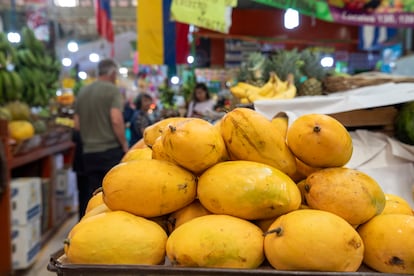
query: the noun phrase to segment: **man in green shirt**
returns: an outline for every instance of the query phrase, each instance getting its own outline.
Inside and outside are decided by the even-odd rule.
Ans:
[[[125,135],[125,128],[122,111],[123,107],[123,99],[121,93],[115,85],[117,76],[118,68],[117,63],[110,59],[104,59],[98,63],[98,79],[94,82],[82,88],[77,97],[75,104],[75,116],[74,114],[75,127],[80,133],[83,149],[82,159],[85,173],[88,180],[87,187],[88,195],[85,197],[89,200],[93,192],[102,185],[102,181],[106,173],[114,166],[119,163],[124,154],[129,149]],[[80,208],[85,209],[87,202],[79,202]]]

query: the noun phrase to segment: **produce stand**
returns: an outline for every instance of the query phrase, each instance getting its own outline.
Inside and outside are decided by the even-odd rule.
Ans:
[[[53,159],[54,154],[62,153],[64,156],[64,164],[71,164],[74,152],[74,146],[67,131],[59,134],[59,138],[53,143],[45,145],[42,143],[45,141],[43,136],[37,135],[28,140],[20,142],[16,144],[10,144],[10,139],[8,129],[8,122],[4,120],[0,120],[0,138],[5,158],[0,168],[5,168],[5,172],[6,183],[1,184],[5,187],[0,195],[0,244],[3,244],[0,248],[0,275],[8,275],[12,272],[11,251],[12,253],[11,242],[11,224],[10,183],[11,178],[16,175],[21,176],[36,176],[44,178],[48,178],[52,177]],[[46,232],[42,233],[41,242],[43,244],[55,233],[61,224],[68,217],[60,217],[58,221],[51,221],[56,211],[55,201],[53,196],[54,188],[49,192],[49,214],[50,218],[48,228]]]
[[[343,272],[323,272],[301,271],[278,271],[267,265],[264,265],[257,269],[235,269],[213,268],[189,267],[182,267],[167,265],[90,265],[70,264],[66,262],[63,250],[60,250],[51,255],[50,261],[48,265],[48,270],[55,273],[60,276],[66,276],[77,275],[88,276],[109,275],[113,276],[130,275],[168,275],[172,276],[187,275],[207,276],[214,275],[222,276],[231,275],[258,275],[262,276],[281,275],[316,275],[326,276],[335,275],[339,276],[346,275],[369,276],[384,275],[394,275],[391,274],[375,272],[362,265],[358,272],[347,273]]]

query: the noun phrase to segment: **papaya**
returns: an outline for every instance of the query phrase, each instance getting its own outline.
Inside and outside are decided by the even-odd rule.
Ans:
[[[308,176],[304,188],[306,201],[309,206],[314,209],[318,209],[328,211],[338,215],[353,225],[362,224],[382,212],[385,206],[385,195],[382,189],[376,181],[368,175],[360,171],[354,169],[337,167],[339,168],[328,168],[317,171]]]
[[[119,164],[110,169],[103,179],[103,198],[106,205],[112,210],[123,210],[139,216],[148,217],[152,217],[161,216],[175,211],[191,203],[196,198],[196,177],[190,172],[172,163],[166,161],[150,159],[142,159]]]
[[[144,139],[142,137],[141,139],[136,142],[136,143],[131,146],[129,150],[142,148],[146,148],[148,147],[145,143]]]
[[[152,159],[168,161],[174,163],[175,163],[173,159],[169,156],[167,154],[164,149],[162,141],[162,137],[158,137],[152,146]]]
[[[75,264],[136,264],[155,265],[163,263],[165,256],[165,247],[167,239],[167,235],[163,229],[156,223],[147,219],[122,211],[115,211],[98,214],[80,221],[72,228],[65,241],[64,250],[69,262]]]
[[[260,228],[248,221],[228,215],[216,215],[212,214],[195,218],[183,224],[172,232],[168,238],[166,246],[166,252],[169,259],[173,265],[180,266],[203,267],[226,268],[234,268],[253,269],[259,267],[264,260],[263,245],[263,233]]]
[[[299,209],[278,217],[265,233],[264,244],[264,249],[266,258],[273,267],[278,270],[311,271],[353,272],[357,271],[363,261],[364,247],[362,239],[354,228],[342,218],[332,213],[320,210],[304,209]]]
[[[121,162],[126,162],[134,160],[143,159],[152,159],[152,152],[151,148],[147,147],[143,148],[129,149],[124,155],[121,160]]]
[[[278,115],[273,118],[272,117],[271,123],[276,126],[276,127],[282,135],[286,141],[287,130],[288,128],[288,117],[284,114],[278,114]]]
[[[269,165],[251,161],[240,160],[223,162],[217,164],[203,173],[198,180],[197,195],[202,205],[211,212],[215,214],[225,214],[234,216],[249,220],[254,220],[270,218],[298,209],[301,203],[301,197],[299,189],[293,181],[283,172]]]
[[[295,156],[306,164],[312,167],[319,167],[323,168],[332,167],[340,167],[345,165],[351,158],[353,150],[352,138],[346,128],[337,120],[329,115],[321,114],[306,114],[297,118],[289,127],[287,133],[287,142],[288,146]]]
[[[170,123],[163,133],[161,137],[164,151],[174,162],[188,170],[198,175],[210,167],[219,162],[224,161],[227,155],[226,147],[220,133],[212,124],[205,120],[197,118],[188,118],[185,120],[177,121],[174,123]]]
[[[18,141],[29,139],[33,137],[35,133],[35,130],[33,126],[29,121],[21,120],[15,120],[10,122],[9,121],[8,128],[10,133],[10,137]]]
[[[169,233],[173,232],[175,229],[186,222],[198,217],[210,214],[212,213],[206,209],[200,202],[197,198],[193,202],[186,206],[170,214],[167,220],[168,230],[169,228]]]
[[[368,266],[380,272],[397,274],[414,274],[414,216],[402,214],[385,214],[376,216],[364,224],[358,227],[358,232],[364,242],[365,250],[363,262]]]
[[[406,200],[399,196],[392,194],[386,193],[385,196],[386,201],[385,202],[385,206],[381,214],[400,214],[413,215],[413,213],[412,209],[410,205]]]
[[[81,219],[82,220],[89,218],[89,217],[97,215],[102,213],[109,212],[111,211],[105,203],[102,203],[89,210],[85,214]]]
[[[98,206],[104,203],[103,200],[103,194],[101,189],[97,189],[89,200],[86,207],[85,213],[86,213]]]
[[[145,144],[150,147],[154,144],[155,140],[162,135],[164,128],[170,124],[170,123],[174,123],[180,121],[185,120],[188,118],[180,117],[170,117],[157,122],[149,126],[144,129],[143,138]]]
[[[296,172],[296,166],[295,157],[287,146],[283,135],[275,125],[263,115],[249,108],[236,108],[224,115],[221,121],[221,133],[226,145],[229,156],[231,160],[243,160],[259,162],[272,166],[290,176]]]

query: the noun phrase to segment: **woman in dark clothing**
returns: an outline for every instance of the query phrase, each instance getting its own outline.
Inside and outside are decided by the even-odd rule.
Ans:
[[[135,104],[136,108],[130,122],[131,137],[130,142],[130,147],[142,138],[143,138],[143,133],[145,128],[153,123],[149,116],[148,111],[150,107],[153,102],[153,98],[148,93],[141,93],[137,98]]]

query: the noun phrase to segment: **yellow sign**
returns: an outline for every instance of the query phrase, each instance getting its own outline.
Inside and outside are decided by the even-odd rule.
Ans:
[[[62,81],[62,88],[73,88],[75,84],[76,80],[75,82],[75,79],[71,78],[64,78]]]
[[[232,6],[237,6],[237,0],[173,0],[171,7],[171,15],[174,20],[185,23],[217,31],[224,33],[228,33],[231,23],[231,16]]]

